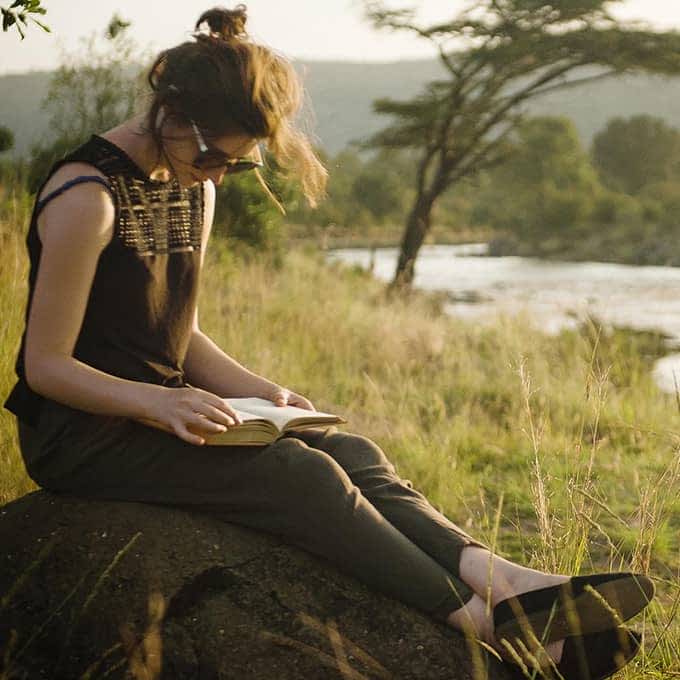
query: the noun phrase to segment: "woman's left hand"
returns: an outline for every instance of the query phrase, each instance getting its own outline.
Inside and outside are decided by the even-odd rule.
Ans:
[[[303,396],[282,387],[277,387],[267,395],[265,395],[265,398],[273,402],[278,406],[285,406],[287,405],[314,411],[316,410],[311,402]]]

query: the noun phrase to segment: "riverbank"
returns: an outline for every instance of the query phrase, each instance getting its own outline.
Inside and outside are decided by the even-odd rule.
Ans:
[[[595,261],[642,266],[680,266],[680,252],[676,240],[668,235],[655,238],[645,238],[638,233],[623,238],[603,232],[563,241],[556,238],[548,239],[540,243],[523,243],[509,236],[494,236],[489,241],[488,256],[506,256],[537,257],[548,260],[580,262]]]
[[[442,512],[507,557],[538,568],[563,573],[624,568],[648,571],[655,576],[660,596],[637,626],[646,628],[649,654],[636,660],[621,678],[661,680],[680,664],[680,623],[678,611],[680,556],[680,435],[675,397],[659,392],[649,373],[649,340],[634,334],[601,332],[595,327],[567,330],[554,337],[535,331],[525,318],[502,317],[488,327],[447,317],[437,299],[421,292],[406,299],[386,299],[384,285],[356,267],[325,263],[314,247],[290,250],[278,264],[263,257],[246,262],[236,259],[230,249],[214,240],[208,252],[200,297],[201,326],[218,344],[248,367],[310,397],[318,409],[341,413],[349,420],[345,429],[371,437],[384,449],[403,478],[410,479]],[[26,266],[20,238],[6,237],[0,257],[0,306],[9,312],[0,319],[0,397],[4,397],[13,381],[12,364],[22,327]],[[13,417],[3,411],[0,418],[0,503],[8,501],[34,488],[21,463]]]
[[[480,228],[464,228],[457,230],[442,226],[435,226],[428,234],[423,245],[458,245],[470,243],[488,243],[488,251],[480,256],[498,257],[511,256],[539,258],[551,261],[570,262],[594,261],[642,266],[680,266],[680,253],[674,238],[667,234],[626,234],[610,233],[605,230],[565,240],[557,238],[548,238],[538,243],[521,242],[511,235]],[[303,247],[310,245],[322,250],[329,250],[349,248],[400,248],[403,234],[403,225],[373,227],[353,231],[332,229],[310,231],[308,227],[300,225],[287,225],[285,239],[287,247]]]
[[[551,261],[568,262],[585,262],[594,261],[641,266],[665,266],[680,267],[680,252],[676,252],[677,244],[664,241],[644,241],[628,240],[622,242],[596,236],[565,242],[550,240],[540,244],[521,243],[509,238],[488,233],[473,231],[466,231],[458,233],[443,231],[436,234],[429,234],[424,245],[459,245],[469,243],[488,243],[490,249],[485,253],[478,253],[482,257],[499,257],[510,256],[540,258]],[[362,248],[399,248],[401,244],[401,235],[395,234],[368,236],[360,234],[354,235],[315,239],[321,249]],[[302,246],[308,239],[290,239],[294,246]]]
[[[311,232],[307,226],[290,224],[286,226],[286,244],[291,247],[302,248],[309,247],[324,250],[329,250],[343,248],[378,248],[399,247],[403,234],[403,225],[368,227],[355,230],[337,229],[317,229]],[[463,229],[458,232],[442,226],[435,226],[427,236],[424,245],[432,245],[436,244],[455,245],[473,242],[485,242],[493,238],[493,233],[488,230],[472,229]]]

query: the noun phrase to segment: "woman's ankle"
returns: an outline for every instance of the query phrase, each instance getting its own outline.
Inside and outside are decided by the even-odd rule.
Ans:
[[[459,572],[460,579],[468,584],[481,599],[485,601],[489,599],[492,606],[514,595],[552,585],[568,580],[568,576],[557,574],[550,574],[517,564],[476,546],[466,546],[461,553]]]
[[[559,584],[564,582],[571,577],[559,574],[552,574],[535,570],[529,568],[521,567],[517,569],[505,574],[504,586],[495,588],[492,597],[492,603],[494,606],[504,599],[523,593]]]
[[[493,624],[491,616],[486,614],[486,602],[475,593],[470,600],[463,606],[453,611],[447,618],[447,623],[457,630],[473,636],[490,643],[493,633]]]
[[[503,599],[512,595],[526,569],[486,550],[475,546],[466,546],[461,553],[459,572],[461,580],[468,584],[483,601],[490,600],[492,607]]]
[[[450,613],[447,619],[447,623],[467,636],[481,640],[497,650],[503,659],[512,663],[517,663],[515,658],[504,645],[498,643],[494,635],[493,616],[491,611],[488,615],[486,602],[476,594],[463,606]],[[559,662],[561,656],[564,640],[560,640],[549,644],[544,648],[534,651],[533,658],[541,667],[549,667],[548,656],[555,663]],[[524,663],[531,661],[522,653],[519,658],[524,658]]]

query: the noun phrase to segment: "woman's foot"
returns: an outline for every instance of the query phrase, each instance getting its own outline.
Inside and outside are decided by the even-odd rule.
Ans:
[[[460,578],[472,588],[476,593],[467,604],[450,615],[449,622],[453,627],[463,631],[470,630],[499,653],[504,660],[517,664],[516,657],[494,634],[493,608],[500,602],[515,595],[563,583],[569,580],[569,575],[549,574],[518,565],[477,546],[468,546],[462,552],[460,566]],[[548,656],[556,665],[560,661],[565,640],[561,639],[549,643],[536,653],[539,664],[543,668],[549,665]],[[489,614],[487,614],[486,598],[490,600]],[[520,657],[526,662],[524,654],[520,652]],[[491,588],[487,587],[490,579]]]
[[[530,666],[537,665],[542,668],[548,668],[552,663],[557,664],[561,661],[564,644],[564,639],[552,642],[538,650],[534,649],[532,653],[533,658],[528,658],[524,650],[517,650],[511,651],[508,647],[497,640],[494,634],[494,625],[492,613],[487,614],[486,603],[476,593],[466,604],[450,614],[447,621],[451,626],[463,632],[467,635],[483,641],[499,653],[504,660],[515,664],[519,663],[517,656],[524,664]]]
[[[477,546],[468,546],[462,551],[459,570],[461,580],[468,584],[479,596],[485,599],[489,597],[492,608],[500,602],[513,596],[566,582],[572,577],[567,575],[555,574],[550,574],[516,564]],[[490,576],[491,588],[487,588]]]

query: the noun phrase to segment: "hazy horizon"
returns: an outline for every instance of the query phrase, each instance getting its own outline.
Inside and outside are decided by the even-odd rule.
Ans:
[[[246,1],[248,12],[248,28],[254,40],[271,46],[295,61],[310,61],[368,63],[387,63],[437,58],[437,50],[430,42],[407,33],[373,29],[363,17],[363,3],[359,0],[327,0],[323,4],[312,0],[290,0],[286,3],[272,3],[265,0]],[[43,19],[53,30],[49,35],[33,24],[29,25],[25,40],[21,41],[15,27],[0,35],[0,76],[53,69],[59,64],[61,51],[71,52],[78,47],[78,41],[96,32],[102,32],[114,13],[131,22],[130,34],[142,49],[154,53],[189,38],[194,24],[201,12],[215,4],[208,0],[199,6],[175,0],[118,0],[114,3],[94,3],[83,0],[42,0],[48,12]],[[625,0],[611,4],[611,13],[621,19],[644,21],[659,29],[680,30],[680,4],[671,0]],[[386,4],[391,8],[418,7],[417,19],[423,26],[449,17],[468,3],[463,0],[429,0],[410,2],[394,0]],[[232,8],[237,3],[231,2],[226,5]]]

